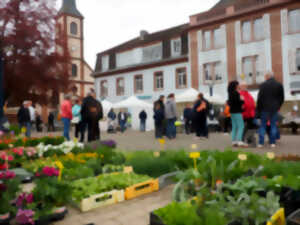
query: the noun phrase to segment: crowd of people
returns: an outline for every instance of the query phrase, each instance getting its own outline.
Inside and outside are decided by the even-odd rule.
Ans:
[[[248,147],[250,143],[256,145],[256,141],[255,134],[258,133],[259,140],[258,145],[259,149],[265,145],[265,133],[269,138],[269,143],[271,147],[275,147],[277,142],[280,138],[280,134],[278,126],[279,116],[279,112],[284,102],[284,90],[282,84],[275,80],[273,72],[268,72],[265,76],[265,82],[260,85],[257,101],[257,103],[247,89],[247,85],[245,82],[231,81],[228,86],[228,98],[221,113],[224,118],[223,128],[225,134],[229,133],[231,129],[232,146],[241,147]],[[104,117],[101,102],[97,100],[94,92],[92,91],[83,99],[75,99],[71,100],[71,95],[65,95],[60,107],[59,117],[63,123],[63,134],[66,139],[70,140],[70,131],[71,125],[75,125],[75,131],[74,136],[80,140],[80,142],[84,142],[86,129],[88,130],[88,141],[100,140],[100,134],[99,121]],[[200,140],[208,138],[209,132],[207,120],[214,114],[214,109],[211,103],[206,99],[202,93],[199,93],[197,99],[192,103],[187,103],[182,116],[186,135],[187,134],[195,133],[195,139]],[[172,93],[165,98],[162,94],[154,104],[153,108],[154,112],[153,116],[155,131],[155,138],[160,139],[165,136],[170,140],[176,139],[178,120],[178,113],[175,99],[175,95]],[[33,106],[31,101],[24,101],[18,112],[18,119],[20,127],[26,127],[26,137],[31,137],[31,129],[34,123],[36,124],[36,130],[40,132],[42,122],[41,118]],[[131,122],[131,114],[122,109],[120,109],[117,115],[112,107],[107,115],[108,133],[115,133],[118,129],[121,133],[125,132]],[[295,121],[297,117],[298,107],[294,106],[292,112],[287,115],[286,119],[292,126],[293,135],[297,133],[298,125]],[[144,109],[138,115],[140,122],[140,132],[146,132],[146,123],[148,116]],[[55,117],[54,113],[50,112],[48,118],[48,131],[55,131],[54,123]]]

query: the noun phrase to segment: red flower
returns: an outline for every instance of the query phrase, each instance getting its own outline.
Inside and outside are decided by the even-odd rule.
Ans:
[[[42,171],[44,175],[51,177],[54,176],[59,176],[59,171],[57,169],[50,167],[44,167]]]
[[[0,170],[4,170],[8,169],[8,165],[7,164],[3,164],[1,165],[0,163]]]

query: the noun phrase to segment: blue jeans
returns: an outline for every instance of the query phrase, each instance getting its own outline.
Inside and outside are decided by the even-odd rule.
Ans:
[[[166,135],[169,139],[177,138],[176,137],[176,125],[175,127],[176,118],[172,118],[174,119],[167,119]]]
[[[120,127],[122,134],[125,130],[126,128],[125,124],[126,126],[126,122],[124,121],[120,121]]]
[[[232,141],[235,142],[241,142],[243,138],[244,126],[244,121],[241,113],[233,113],[231,114],[232,126]]]
[[[32,127],[31,122],[26,122],[25,124],[26,130],[26,134],[25,132],[26,137],[31,137],[31,125]]]
[[[141,132],[145,132],[146,128],[146,121],[142,121],[141,119],[140,126],[140,130]]]
[[[270,121],[270,144],[275,144],[278,137],[278,132],[277,125],[276,125],[278,118],[278,113],[262,112],[261,113],[261,124],[259,130],[259,143],[260,145],[264,145],[264,138],[266,133],[267,123],[269,119]]]
[[[63,126],[64,124],[63,136],[68,140],[70,140],[69,132],[70,130],[70,119],[66,118],[62,118]]]

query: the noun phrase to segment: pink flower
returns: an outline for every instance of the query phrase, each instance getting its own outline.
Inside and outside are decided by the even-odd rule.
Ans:
[[[59,171],[57,169],[50,167],[44,167],[42,171],[44,175],[51,177],[54,176],[59,176]]]
[[[5,152],[1,152],[3,153],[0,153],[0,159],[1,159],[5,161],[7,158],[7,154]]]
[[[8,161],[10,161],[14,160],[14,157],[11,155],[10,154],[7,158]]]
[[[6,171],[6,177],[4,178],[9,179],[15,178],[15,176],[16,176],[14,172],[8,171]]]
[[[19,195],[16,201],[16,203],[17,207],[22,208],[24,204],[31,204],[34,200],[32,192],[31,194],[21,193],[23,194]]]
[[[16,216],[16,222],[19,224],[30,224],[34,225],[34,221],[33,218],[35,213],[33,212],[35,211],[29,210],[25,210],[19,209]]]
[[[31,193],[27,195],[26,200],[27,204],[29,204],[33,203],[34,199],[34,197],[32,193]]]

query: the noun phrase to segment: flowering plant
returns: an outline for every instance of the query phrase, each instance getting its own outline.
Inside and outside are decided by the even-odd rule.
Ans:
[[[19,187],[20,183],[18,179],[15,178],[15,173],[14,173],[10,171],[3,171],[5,172],[0,172],[0,203],[1,201],[0,208],[0,214],[11,213],[9,212],[15,213],[15,208],[11,205],[11,201],[13,201],[16,197],[18,190],[19,192]]]
[[[25,155],[27,159],[30,159],[37,158],[38,154],[37,156],[37,150],[35,148],[31,147],[27,148],[25,150]]]
[[[53,167],[50,167],[46,166],[36,173],[36,177],[58,177],[59,175],[59,170]]]
[[[34,225],[34,218],[35,212],[33,210],[29,209],[19,209],[16,216],[16,222],[19,224],[30,224]]]
[[[111,148],[116,148],[117,144],[114,140],[103,140],[102,142],[101,140],[101,145]]]
[[[16,206],[19,208],[23,208],[27,206],[25,205],[32,204],[34,200],[33,194],[31,192],[30,194],[26,193],[23,193],[19,195],[16,201]]]
[[[13,159],[14,161],[14,157],[10,155],[9,155],[5,152],[0,152],[0,171],[3,170],[7,170],[9,167],[9,161],[10,163]]]

